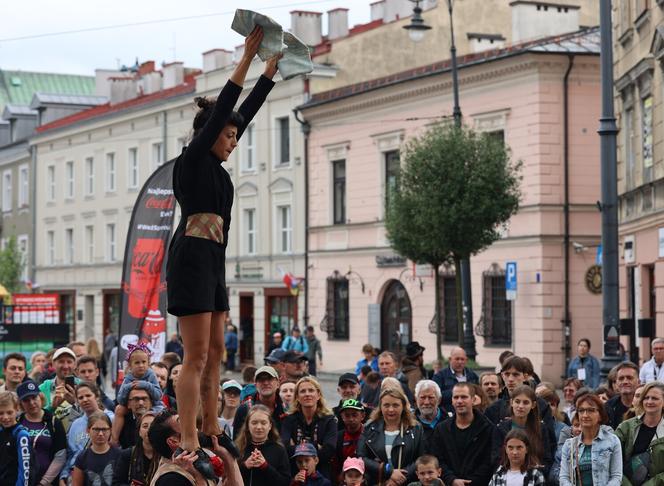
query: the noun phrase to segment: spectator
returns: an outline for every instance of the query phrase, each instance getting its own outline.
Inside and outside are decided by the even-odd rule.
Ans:
[[[257,369],[254,365],[246,365],[242,370],[242,380],[243,388],[240,397],[241,402],[244,402],[247,396],[251,395],[256,393],[256,386],[254,377]]]
[[[424,443],[422,430],[410,410],[408,401],[402,390],[394,387],[389,387],[381,392],[378,406],[371,415],[371,421],[367,423],[358,444],[357,451],[358,456],[362,458],[371,484],[384,483],[391,486],[402,486],[415,479],[415,460],[424,453]]]
[[[90,439],[89,446],[80,453],[75,461],[72,473],[72,486],[111,486],[115,464],[121,454],[120,449],[110,446],[110,438],[111,422],[108,416],[101,412],[96,412],[88,418],[87,432]]]
[[[10,353],[5,356],[3,362],[3,374],[6,382],[0,386],[0,392],[7,391],[17,392],[16,391],[19,385],[23,382],[27,375],[27,365],[25,356],[21,353]]]
[[[577,344],[577,354],[569,363],[567,371],[567,377],[577,379],[583,383],[583,385],[588,387],[594,390],[600,385],[600,364],[598,359],[590,354],[591,344],[589,339],[585,338],[581,338]],[[664,352],[664,340],[661,348]]]
[[[133,389],[129,393],[127,400],[127,412],[124,418],[124,424],[119,433],[119,443],[120,447],[124,448],[133,447],[136,443],[136,439],[137,421],[142,415],[149,411],[154,411],[153,403],[149,392],[145,387],[146,382],[138,381]],[[117,416],[113,421],[117,420]]]
[[[494,471],[497,462],[494,451],[499,449],[500,437],[496,428],[484,415],[474,412],[472,405],[473,401],[473,388],[470,383],[461,383],[455,385],[452,391],[452,402],[456,415],[447,419],[437,426],[429,442],[432,452],[438,459],[443,470],[443,480],[447,486],[482,486],[488,483]]]
[[[452,390],[455,384],[465,382],[479,384],[479,378],[476,373],[466,366],[468,359],[464,350],[459,347],[454,347],[451,352],[448,366],[432,377],[439,386],[443,397],[443,406],[448,409],[452,406],[451,402]]]
[[[506,486],[510,485],[537,486],[543,486],[546,484],[544,475],[538,470],[538,458],[533,452],[528,434],[518,429],[514,429],[509,432],[505,438],[501,452],[501,463],[488,486]]]
[[[270,352],[270,354],[265,357],[264,360],[265,365],[273,367],[278,373],[281,379],[286,379],[284,358],[287,352],[280,348],[277,348]]]
[[[319,383],[315,378],[307,376],[302,378],[296,383],[295,392],[295,398],[287,416],[283,419],[280,432],[282,441],[290,455],[294,453],[297,445],[306,442],[313,444],[318,452],[318,470],[326,477],[331,477],[331,461],[335,453],[337,442],[337,421],[331,410],[326,406]]]
[[[541,425],[537,408],[537,398],[532,388],[528,385],[523,385],[512,391],[511,406],[511,418],[505,419],[499,424],[498,428],[504,440],[508,433],[513,429],[519,429],[524,431],[527,435],[530,441],[530,445],[529,450],[534,457],[538,458],[543,466],[543,472],[545,477],[547,477],[553,463],[556,445],[556,440],[553,436],[549,434],[547,429]]]
[[[563,428],[570,424],[568,417],[559,408],[560,399],[557,392],[545,387],[538,387],[536,394],[538,398],[540,398],[547,402],[550,408],[552,416],[554,420],[554,433],[556,441],[557,441]]]
[[[97,360],[98,366],[101,366],[103,355],[101,350],[99,344],[95,338],[89,338],[86,343],[86,350],[85,355],[91,356]]]
[[[634,397],[632,401],[632,405],[628,411],[622,416],[622,421],[625,421],[631,418],[642,415],[645,412],[641,409],[640,402],[641,396],[645,386],[641,384],[636,389],[634,393]]]
[[[381,376],[376,372],[369,372],[367,375],[364,383],[361,388],[361,393],[360,400],[364,407],[370,409],[375,408],[379,398],[381,382]]]
[[[196,457],[195,453],[188,453],[180,449],[181,431],[178,415],[174,411],[164,410],[157,415],[148,431],[148,438],[154,450],[160,457],[160,462],[150,484],[157,486],[169,486],[185,484],[210,484],[192,464]],[[212,444],[212,451],[217,458],[221,459],[226,476],[223,486],[243,486],[243,484],[238,465],[234,457],[225,449],[218,444],[217,438],[214,434],[211,438]]]
[[[167,385],[168,379],[168,367],[162,362],[152,362],[150,366],[156,377],[159,385],[162,391],[165,391]]]
[[[338,433],[334,463],[334,470],[333,479],[339,478],[340,468],[348,458],[357,456],[357,448],[359,440],[364,430],[364,424],[366,416],[364,408],[358,400],[350,398],[343,401],[340,406],[340,420],[342,427]]]
[[[490,404],[488,399],[482,388],[479,384],[470,384],[473,386],[475,397],[473,402],[473,406],[478,412],[484,413]]]
[[[358,376],[358,379],[361,387],[364,383],[368,374],[373,372],[371,366],[367,365],[360,367],[360,372]]]
[[[176,400],[177,402],[176,388],[179,377],[182,367],[182,363],[174,363],[169,370],[169,372],[165,394],[173,398],[173,405],[170,407],[177,410]]]
[[[248,396],[238,409],[236,413],[233,426],[233,430],[239,430],[245,422],[248,411],[254,404],[262,404],[272,411],[273,422],[279,431],[282,420],[285,414],[282,402],[277,392],[279,384],[279,377],[275,369],[269,366],[264,366],[255,371],[255,379],[257,391],[253,394]]]
[[[296,351],[304,354],[308,352],[308,345],[306,340],[301,334],[299,327],[294,326],[291,331],[291,335],[286,338],[282,344],[282,349],[286,351]]]
[[[273,350],[277,349],[281,349],[283,342],[283,336],[281,332],[274,332],[269,346],[267,354],[269,355]]]
[[[98,365],[98,361],[92,356],[88,355],[84,355],[77,359],[77,366],[74,374],[82,381],[95,383],[100,387],[100,371]],[[101,397],[100,397],[102,404],[107,410],[115,410],[115,403],[100,388]]]
[[[494,403],[499,397],[499,393],[503,386],[502,381],[498,373],[490,372],[483,372],[479,378],[479,383],[488,399],[490,405]]]
[[[364,463],[361,458],[353,457],[348,457],[344,462],[342,468],[343,472],[342,483],[345,486],[361,486],[367,484],[365,478],[365,468]]]
[[[527,380],[534,390],[541,382],[541,380],[534,370],[533,364],[529,358],[524,356],[523,359],[527,366],[526,372]]]
[[[236,441],[240,454],[239,464],[244,484],[248,486],[288,486],[290,482],[290,464],[288,454],[280,441],[279,434],[271,416],[271,411],[261,404],[257,404],[249,410],[245,423],[242,428],[238,430]]]
[[[621,423],[616,431],[616,435],[621,442],[623,454],[623,484],[639,485],[644,484],[656,484],[664,481],[664,432],[664,420],[663,416],[664,404],[664,384],[658,381],[652,381],[644,387],[639,404],[644,413]]]
[[[172,352],[166,352],[160,357],[162,363],[166,364],[170,371],[176,364],[182,364],[182,360],[179,354]]]
[[[423,353],[425,348],[419,345],[418,341],[412,341],[406,347],[406,355],[402,361],[402,371],[407,380],[407,384],[411,394],[414,394],[416,384],[421,380],[427,378],[427,373],[423,365]]]
[[[581,382],[575,378],[568,378],[563,381],[563,396],[566,402],[566,405],[564,411],[569,419],[573,418],[575,412],[574,399],[575,395],[582,386]]]
[[[40,351],[36,351],[32,353],[30,358],[31,364],[31,370],[27,376],[38,384],[40,383],[40,379],[47,368],[47,364],[46,353]]]
[[[550,485],[553,486],[559,485],[560,468],[562,456],[562,450],[565,443],[569,438],[578,436],[581,431],[579,417],[580,416],[576,415],[572,420],[571,426],[567,426],[562,429],[558,438],[556,453],[554,457],[554,461],[548,479]]]
[[[183,359],[184,349],[180,338],[177,333],[172,333],[170,340],[166,343],[165,350],[166,353],[175,353],[179,357],[180,361]],[[165,359],[162,355],[162,361]]]
[[[31,473],[30,452],[28,445],[30,441],[28,430],[17,421],[19,406],[17,395],[12,391],[1,391],[0,396],[0,442],[2,446],[0,450],[0,484],[5,485],[28,486]]]
[[[117,347],[118,343],[118,339],[117,334],[112,332],[108,327],[105,331],[105,335],[103,343],[103,348],[102,359],[103,365],[101,368],[105,376],[107,376],[109,371],[108,367],[110,362],[110,355],[113,348]]]
[[[374,372],[379,372],[378,361],[377,354],[374,348],[371,344],[365,344],[362,348],[363,359],[359,360],[356,364],[355,374],[359,376],[360,375],[360,371],[363,366],[370,366]]]
[[[67,346],[74,354],[76,359],[86,354],[86,344],[80,341],[72,341],[74,342],[70,342]]]
[[[235,358],[238,348],[238,338],[236,330],[234,325],[228,324],[226,327],[226,333],[224,334],[226,357],[226,371],[235,371]]]
[[[580,423],[581,429],[579,436],[568,439],[563,446],[559,482],[560,486],[586,485],[605,486],[620,486],[623,475],[621,443],[618,438],[606,424],[608,417],[598,397],[593,394],[586,394],[577,400],[576,408]]]
[[[17,393],[23,413],[19,416],[19,422],[28,432],[30,439],[30,447],[33,459],[31,463],[31,482],[36,485],[45,486],[55,482],[66,462],[67,456],[67,438],[62,422],[51,413],[43,409],[37,384],[31,380],[25,380],[18,388]]]
[[[604,403],[608,402],[608,400],[614,396],[614,393],[612,389],[611,389],[607,386],[600,385],[595,391],[595,392],[602,402]]]
[[[317,372],[317,364],[316,357],[320,362],[321,367],[322,365],[323,358],[322,355],[322,348],[320,340],[315,336],[315,332],[313,326],[308,326],[305,330],[305,336],[307,343],[308,349],[305,353],[308,363],[309,368],[308,371],[311,376],[316,376]]]
[[[40,391],[44,396],[45,402],[45,407],[49,412],[54,412],[57,417],[61,419],[67,432],[71,424],[79,415],[78,411],[72,407],[76,402],[76,395],[74,386],[72,386],[72,381],[76,357],[74,353],[71,349],[64,347],[57,350],[53,356],[53,363],[55,370],[55,377],[44,381],[39,387]],[[76,385],[79,381],[75,378],[73,382]],[[68,385],[67,379],[70,380]]]
[[[221,412],[219,419],[219,423],[220,429],[226,433],[230,438],[234,438],[234,419],[237,411],[240,405],[240,394],[242,390],[242,386],[235,380],[230,380],[223,383],[221,390],[222,399]]]
[[[442,470],[436,457],[431,455],[426,454],[419,457],[416,461],[416,473],[418,481],[410,483],[408,486],[444,486],[444,484],[440,478],[442,474]]]
[[[157,465],[157,457],[151,444],[148,437],[148,432],[150,427],[156,416],[153,412],[147,412],[139,418],[137,425],[137,430],[138,438],[134,447],[123,449],[115,464],[113,475],[113,486],[128,486],[149,485]]]
[[[344,373],[339,377],[337,391],[340,397],[339,404],[332,409],[338,421],[339,429],[343,428],[343,424],[341,420],[341,413],[342,405],[346,400],[351,399],[358,400],[361,391],[357,377],[354,373]]]
[[[283,357],[284,365],[284,378],[290,380],[297,381],[307,374],[307,364],[308,362],[306,356],[300,352],[291,350],[286,352]]]
[[[318,452],[315,446],[310,443],[305,442],[296,446],[292,458],[295,462],[298,471],[294,477],[291,486],[331,486],[330,481],[318,470],[319,464]]]
[[[429,445],[429,441],[437,425],[449,416],[440,406],[442,396],[438,384],[432,380],[423,380],[417,383],[415,390],[415,396],[416,406],[415,415],[423,430],[423,439],[425,442],[425,450],[430,450]]]
[[[633,362],[622,362],[616,366],[616,382],[619,390],[619,394],[610,399],[604,406],[608,415],[608,424],[615,430],[622,421],[624,415],[632,405],[635,391],[639,384],[639,369]]]
[[[385,351],[379,355],[378,359],[380,374],[383,379],[389,377],[397,379],[401,384],[402,390],[408,399],[410,404],[414,403],[414,398],[408,386],[408,383],[406,378],[398,368],[398,361],[395,354],[389,351]]]
[[[291,380],[285,380],[279,387],[279,395],[282,401],[284,409],[287,413],[294,399],[295,382]]]
[[[664,338],[656,338],[651,343],[652,358],[644,363],[641,368],[639,375],[640,382],[644,384],[654,381],[664,382]]]
[[[512,351],[508,350],[504,350],[499,356],[499,370],[502,370],[507,360],[515,355]]]

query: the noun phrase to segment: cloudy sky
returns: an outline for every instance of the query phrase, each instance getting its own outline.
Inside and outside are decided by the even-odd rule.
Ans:
[[[133,65],[135,61],[155,60],[158,64],[175,60],[183,61],[186,66],[202,67],[201,53],[212,48],[232,49],[244,39],[230,28],[235,8],[255,10],[270,16],[285,27],[290,27],[290,10],[308,10],[324,12],[337,7],[349,8],[350,25],[368,22],[370,18],[370,0],[158,0],[113,0],[101,2],[86,0],[32,0],[12,1],[0,0],[0,15],[3,24],[0,33],[0,69],[71,73],[93,75],[95,68],[116,68],[122,64]],[[323,16],[323,30],[325,34],[327,18]]]

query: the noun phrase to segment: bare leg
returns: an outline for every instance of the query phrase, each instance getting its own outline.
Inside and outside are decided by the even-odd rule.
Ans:
[[[217,435],[221,433],[218,423],[218,397],[220,382],[220,369],[224,348],[224,327],[227,312],[212,312],[209,340],[208,357],[201,378],[200,386],[202,411],[202,424],[201,431],[208,435]]]
[[[179,317],[180,330],[184,348],[184,357],[183,364],[177,385],[178,406],[179,418],[181,429],[181,448],[188,451],[196,450],[200,445],[197,436],[196,419],[200,398],[201,375],[206,364],[208,355],[208,346],[211,324],[211,312]]]

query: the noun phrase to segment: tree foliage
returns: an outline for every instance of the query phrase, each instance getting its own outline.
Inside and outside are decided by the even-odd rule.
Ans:
[[[11,236],[7,241],[6,248],[0,251],[0,283],[6,288],[8,292],[12,294],[20,291],[23,285],[21,278],[25,265],[25,260],[23,255],[18,248],[17,241],[15,236]]]
[[[467,127],[457,127],[450,124],[438,124],[408,142],[402,151],[402,161],[398,187],[390,196],[386,220],[387,237],[396,251],[417,263],[429,263],[436,271],[436,302],[439,302],[438,267],[445,262],[457,262],[481,251],[500,238],[500,230],[517,210],[520,198],[521,162],[512,161],[510,152],[502,141],[491,135],[478,133]],[[462,306],[458,304],[459,340],[463,342]],[[438,351],[440,354],[440,312],[436,312],[438,323]],[[461,294],[457,277],[457,296]],[[457,276],[461,272],[457,265]]]

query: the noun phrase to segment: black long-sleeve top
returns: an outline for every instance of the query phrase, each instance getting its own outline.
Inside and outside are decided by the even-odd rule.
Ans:
[[[312,422],[308,424],[300,411],[294,413],[286,416],[282,421],[280,432],[282,441],[285,445],[289,456],[293,455],[296,446],[302,442],[309,442],[317,446],[319,462],[316,470],[320,472],[327,478],[331,477],[331,465],[336,449],[338,429],[335,415],[315,416]],[[297,472],[294,461],[291,461],[291,470],[293,473]]]
[[[244,486],[289,486],[291,480],[289,459],[285,448],[280,444],[273,441],[269,441],[260,445],[248,445],[246,450],[239,462],[240,471],[244,482]],[[266,461],[263,467],[257,468],[247,468],[244,464],[254,449],[259,449]]]

